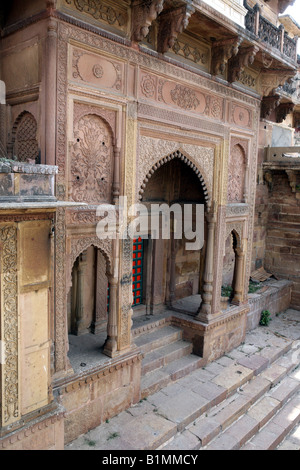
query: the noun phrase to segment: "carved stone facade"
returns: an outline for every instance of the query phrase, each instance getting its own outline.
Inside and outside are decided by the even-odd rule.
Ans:
[[[194,349],[206,364],[241,342],[246,330],[246,317],[249,309],[248,290],[251,267],[260,118],[267,120],[275,114],[280,122],[292,108],[286,104],[278,107],[280,98],[276,90],[294,71],[295,65],[291,58],[294,41],[283,35],[280,44],[264,45],[265,26],[258,8],[238,8],[241,18],[247,13],[245,26],[237,26],[204,2],[196,0],[125,0],[119,1],[59,0],[36,12],[28,7],[28,16],[6,26],[1,37],[1,69],[7,82],[7,106],[0,114],[5,123],[0,136],[0,154],[26,162],[58,166],[54,195],[61,203],[50,217],[40,211],[38,221],[28,212],[26,221],[36,224],[26,239],[33,241],[42,232],[43,250],[48,248],[50,268],[41,280],[19,286],[17,231],[24,221],[20,214],[0,214],[1,302],[1,336],[9,345],[7,366],[1,368],[1,427],[15,425],[22,430],[21,417],[53,405],[66,411],[65,434],[67,442],[141,399],[141,354],[133,340],[133,326],[139,316],[152,314],[155,329],[155,315],[175,307],[175,302],[191,295],[198,299],[197,311],[182,310],[172,321],[192,339]],[[134,242],[126,232],[132,221],[122,205],[125,196],[128,207],[137,203],[170,203],[204,206],[204,245],[190,252],[185,246],[186,239],[175,240],[173,229],[169,240],[156,239],[149,229],[143,236],[142,303],[135,309],[133,282]],[[43,389],[33,404],[24,391],[32,377],[20,378],[20,356],[18,303],[35,315],[39,306],[46,305],[39,335],[46,341],[27,345],[33,355],[43,345],[49,373],[46,379],[36,376]],[[88,274],[89,310],[83,330],[68,328],[70,306],[74,301],[77,313],[82,307],[83,272]],[[116,216],[113,237],[99,237],[98,224],[107,221],[111,211]],[[232,308],[221,306],[221,292],[225,277],[233,285]],[[93,359],[87,347],[87,364],[79,358],[73,345],[95,344]],[[12,180],[2,170],[0,183],[11,191]],[[32,307],[30,293],[37,291],[40,297]],[[26,174],[34,196],[40,191]],[[272,38],[280,31],[274,24],[270,31]],[[35,355],[36,370],[40,371],[43,365]],[[238,279],[229,276],[234,265]],[[15,59],[19,63],[20,75],[16,76]],[[39,273],[36,261],[32,261],[35,271]]]

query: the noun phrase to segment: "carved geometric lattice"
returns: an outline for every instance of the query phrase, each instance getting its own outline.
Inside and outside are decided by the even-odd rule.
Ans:
[[[228,202],[234,203],[238,203],[243,202],[244,198],[245,182],[245,157],[244,152],[241,146],[237,144],[233,148],[230,157],[229,164],[228,187]]]
[[[38,148],[38,143],[36,139],[37,129],[37,124],[35,119],[33,115],[26,112],[21,118],[17,126],[15,139],[15,143],[14,152],[16,157],[18,161],[25,162],[29,160],[35,160],[38,156],[39,151]]]

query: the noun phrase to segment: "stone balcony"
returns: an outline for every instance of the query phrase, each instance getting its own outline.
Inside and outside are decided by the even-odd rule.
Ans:
[[[300,147],[294,147],[267,147],[265,150],[265,163],[263,164],[265,180],[271,190],[273,186],[273,176],[274,172],[284,171],[287,175],[292,192],[296,194],[296,198],[299,199],[300,197]]]
[[[287,60],[293,63],[297,63],[297,38],[290,37],[282,24],[278,27],[269,21],[261,15],[261,11],[259,5],[257,4],[252,8],[248,5],[246,0],[244,0],[244,5],[247,11],[245,19],[245,24],[246,30],[252,34],[258,42],[265,46],[267,51],[272,51],[272,50],[281,55]]]

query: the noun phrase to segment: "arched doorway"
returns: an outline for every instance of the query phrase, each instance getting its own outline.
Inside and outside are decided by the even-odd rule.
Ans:
[[[106,258],[100,249],[91,245],[78,256],[73,264],[71,277],[72,281],[67,300],[67,306],[69,349],[68,355],[73,368],[83,367],[88,366],[88,363],[101,360],[99,353],[103,352],[107,336],[108,319],[109,309],[109,285],[108,281],[109,275]]]
[[[207,201],[207,193],[205,189],[202,176],[195,169],[188,159],[178,152],[175,158],[170,158],[158,165],[152,175],[144,186],[141,197],[141,201],[148,209],[148,214],[152,214],[153,208],[163,204],[172,207],[181,207],[181,236],[178,236],[174,215],[171,211],[170,236],[167,240],[161,236],[154,238],[152,231],[144,239],[136,238],[133,245],[134,249],[133,254],[134,263],[138,261],[134,256],[140,256],[143,269],[137,291],[133,276],[133,293],[134,299],[133,316],[144,313],[156,314],[167,306],[173,309],[190,313],[197,314],[201,301],[200,295],[203,285],[203,280],[205,252],[205,242],[201,249],[187,249],[188,243],[184,216],[185,210],[189,205],[192,216],[192,230],[195,231],[196,223],[196,206],[204,207]],[[140,296],[139,307],[135,307],[135,295],[136,291]],[[204,216],[202,222],[205,241],[206,228]],[[141,302],[144,308],[140,306]]]
[[[238,304],[242,301],[243,293],[243,283],[244,277],[243,273],[244,267],[244,254],[241,245],[241,241],[238,233],[233,229],[228,236],[225,243],[225,251],[223,263],[222,289],[221,296],[223,300],[221,304],[222,309],[226,309],[229,303]]]

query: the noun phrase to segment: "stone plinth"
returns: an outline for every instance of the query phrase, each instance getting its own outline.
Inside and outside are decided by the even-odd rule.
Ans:
[[[0,202],[25,202],[46,201],[57,201],[54,194],[55,188],[54,183],[58,168],[54,166],[28,164],[16,162],[9,160],[0,161]]]

